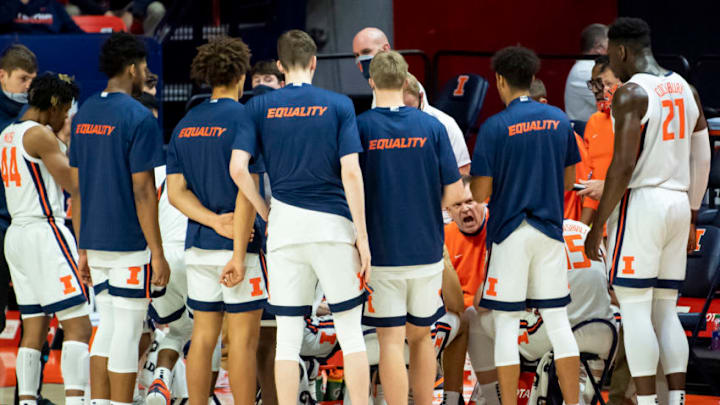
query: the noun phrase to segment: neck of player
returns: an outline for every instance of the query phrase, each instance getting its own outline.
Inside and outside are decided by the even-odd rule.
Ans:
[[[376,103],[376,107],[393,107],[404,106],[403,91],[402,89],[382,89],[374,88]]]
[[[291,83],[300,84],[306,83],[311,85],[314,71],[310,69],[292,69],[285,72],[285,79],[286,85]]]
[[[109,79],[107,86],[104,92],[110,93],[121,92],[129,95],[133,95],[133,80],[125,75],[121,75]]]
[[[520,97],[524,96],[529,97],[530,94],[528,89],[521,90],[511,89],[509,93],[506,98],[506,106],[508,105],[514,100]]]
[[[24,121],[33,121],[38,123],[42,125],[47,125],[49,122],[49,111],[42,111],[34,107],[31,107],[22,115],[21,120]]]
[[[211,99],[215,99],[228,98],[238,101],[239,100],[240,90],[238,85],[223,86],[219,86],[213,87]]]
[[[631,74],[640,73],[647,73],[655,75],[660,76],[666,73],[668,71],[659,66],[659,65],[655,59],[650,48],[643,48],[635,57],[635,61],[634,65],[635,71]]]

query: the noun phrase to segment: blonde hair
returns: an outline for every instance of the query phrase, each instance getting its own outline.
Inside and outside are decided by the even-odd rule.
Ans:
[[[419,99],[420,97],[420,86],[418,81],[416,77],[412,74],[408,72],[406,76],[406,84],[404,88],[404,92],[412,95]]]
[[[386,51],[375,54],[369,66],[370,76],[378,89],[402,89],[406,81],[408,73],[408,64],[398,52],[392,51]]]

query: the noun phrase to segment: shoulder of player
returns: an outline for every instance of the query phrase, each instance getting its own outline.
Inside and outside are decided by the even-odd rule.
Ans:
[[[23,147],[28,153],[35,152],[39,149],[44,150],[50,147],[57,147],[57,139],[54,133],[44,125],[38,124],[27,129],[23,136]]]
[[[642,86],[633,82],[628,82],[617,89],[613,96],[612,105],[613,112],[619,112],[623,109],[640,109],[644,110],[648,104],[648,94]]]

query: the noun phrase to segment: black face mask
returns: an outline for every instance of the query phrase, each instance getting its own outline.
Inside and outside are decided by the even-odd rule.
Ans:
[[[275,90],[275,89],[269,86],[260,84],[252,88],[253,94],[254,96],[258,96],[269,92]]]
[[[361,55],[356,58],[356,63],[361,67],[361,71],[363,76],[366,80],[370,79],[370,74],[369,70],[370,64],[374,56],[370,55]]]

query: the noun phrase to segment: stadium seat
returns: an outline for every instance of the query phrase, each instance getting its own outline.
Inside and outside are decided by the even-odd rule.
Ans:
[[[477,128],[479,114],[483,104],[488,88],[488,83],[486,79],[481,76],[474,74],[461,74],[449,80],[435,99],[434,106],[453,117],[466,137],[471,130]]]
[[[579,134],[579,135],[584,137],[585,129],[587,122],[588,121],[575,120],[571,120],[571,124],[575,133]]]
[[[720,71],[720,59],[713,57],[701,57],[692,70],[693,83],[697,84],[697,89],[700,96],[703,107],[706,117],[715,117],[720,116],[720,85],[716,79]]]
[[[121,18],[113,16],[81,15],[72,17],[74,21],[81,29],[87,33],[108,33],[122,31],[127,31],[124,23]]]
[[[702,370],[708,369],[708,361],[716,360],[717,354],[703,349],[706,344],[698,345],[698,334],[706,327],[706,317],[711,303],[720,285],[720,228],[708,226],[699,229],[702,233],[699,242],[699,250],[688,255],[686,278],[680,290],[681,297],[706,299],[700,312],[694,313],[678,314],[685,330],[692,332],[689,339],[690,353],[690,362]],[[708,379],[705,373],[701,373],[710,387],[720,394],[717,384]]]

